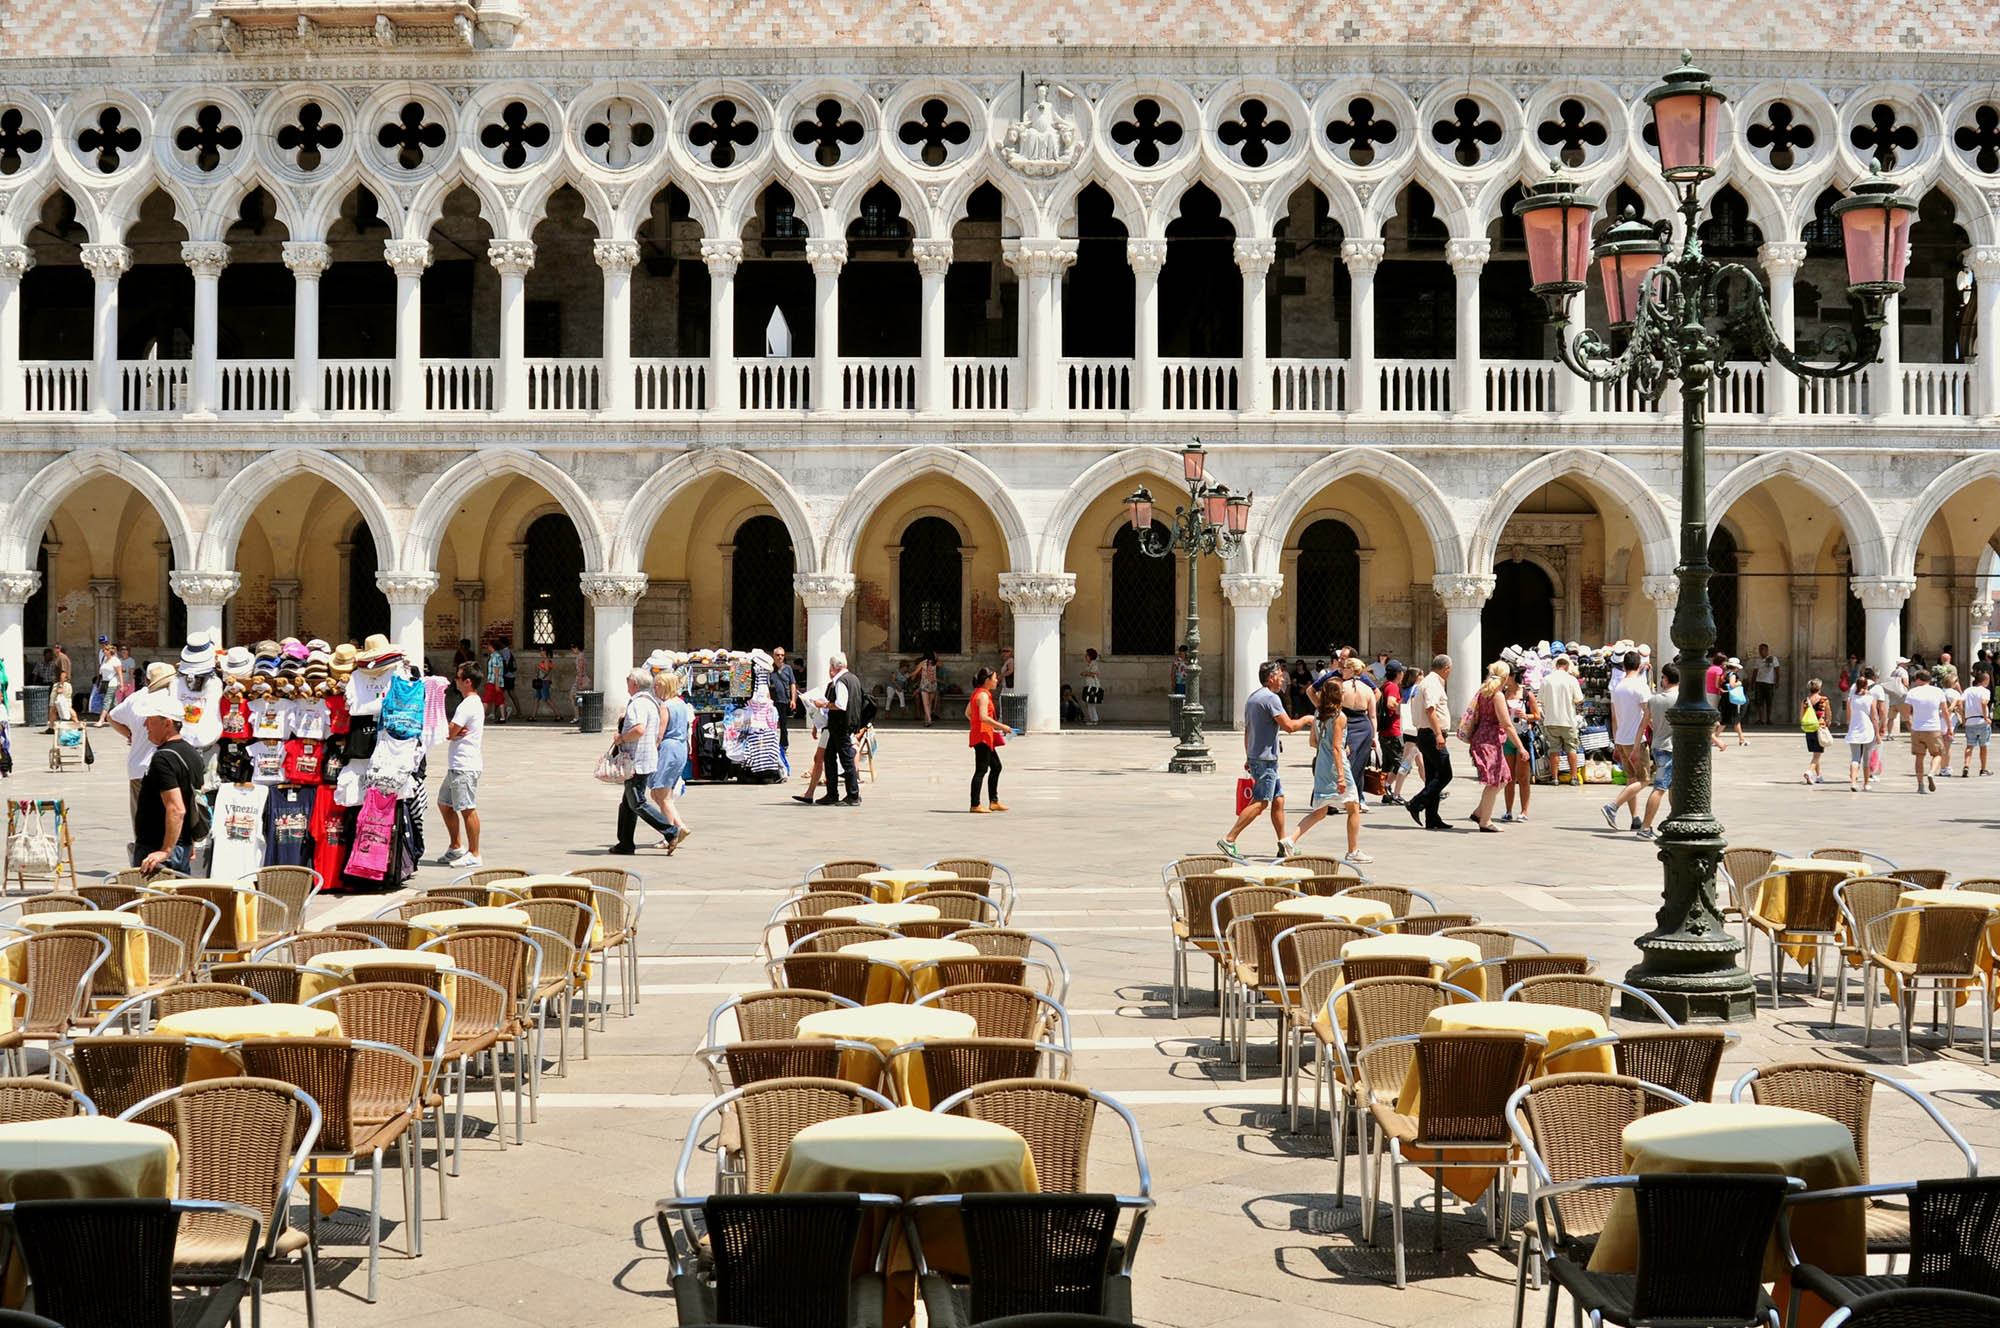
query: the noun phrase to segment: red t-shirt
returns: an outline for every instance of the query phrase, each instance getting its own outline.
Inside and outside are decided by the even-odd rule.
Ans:
[[[1402,696],[1399,684],[1393,681],[1386,681],[1382,688],[1382,694],[1385,699],[1393,704],[1389,711],[1390,717],[1382,731],[1385,736],[1400,737],[1402,733],[1402,715],[1401,706]]]

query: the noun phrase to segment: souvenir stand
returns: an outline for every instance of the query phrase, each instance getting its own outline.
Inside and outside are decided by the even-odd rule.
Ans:
[[[760,649],[746,652],[715,649],[690,652],[656,652],[647,662],[654,670],[673,669],[683,677],[682,695],[695,710],[687,778],[691,781],[778,782],[785,777],[785,764],[777,742],[777,712],[770,698],[771,657]]]

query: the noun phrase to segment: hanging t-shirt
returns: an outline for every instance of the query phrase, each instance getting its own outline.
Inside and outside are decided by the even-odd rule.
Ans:
[[[325,883],[339,882],[345,864],[348,842],[348,820],[345,809],[338,804],[333,786],[322,786],[316,790],[309,830],[315,846],[311,864]]]
[[[252,736],[261,741],[282,742],[287,735],[286,710],[288,703],[272,698],[263,698],[249,704]]]
[[[183,675],[176,673],[168,685],[183,714],[183,723],[180,736],[192,746],[205,751],[220,738],[222,721],[220,712],[221,680],[210,674],[199,687],[190,687]]]
[[[314,788],[295,785],[280,785],[270,790],[266,826],[265,865],[308,865],[312,859],[311,819],[316,792]]]
[[[391,678],[391,671],[386,669],[373,673],[357,670],[349,679],[347,690],[348,709],[351,716],[370,715],[379,715],[382,702]]]
[[[274,741],[260,741],[248,744],[247,752],[252,764],[252,779],[256,784],[275,786],[283,781],[284,743]]]
[[[269,789],[255,784],[224,783],[218,787],[213,808],[211,837],[212,853],[209,875],[219,880],[249,879],[265,862],[266,841],[265,822]]]
[[[243,695],[225,695],[220,704],[223,722],[222,739],[239,743],[248,741],[253,735],[249,712],[249,704]]]
[[[289,723],[289,736],[310,739],[324,739],[330,735],[329,715],[325,702],[317,699],[293,702]]]

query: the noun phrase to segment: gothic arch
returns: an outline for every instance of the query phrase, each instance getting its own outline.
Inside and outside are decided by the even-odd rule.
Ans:
[[[69,453],[38,471],[23,487],[0,520],[0,566],[12,568],[33,567],[42,534],[56,511],[91,475],[108,474],[123,480],[144,496],[158,514],[172,544],[176,566],[194,567],[195,537],[186,511],[176,494],[159,475],[128,454],[108,447],[91,447]]]
[[[238,544],[252,514],[274,488],[303,472],[319,476],[353,501],[388,566],[397,566],[397,529],[372,482],[349,464],[323,449],[305,447],[274,449],[254,459],[226,483],[209,514],[195,565],[206,570],[228,570],[235,563]]]
[[[615,212],[601,184],[565,160],[561,165],[542,172],[523,190],[512,211],[513,223],[518,225],[523,236],[530,236],[547,217],[548,204],[555,192],[566,185],[574,189],[583,202],[583,215],[595,227],[597,238],[606,240],[617,238],[614,228]]]
[[[1112,199],[1114,218],[1124,225],[1128,237],[1142,238],[1152,234],[1150,210],[1131,181],[1118,171],[1106,168],[1074,181],[1073,186],[1054,196],[1045,206],[1043,219],[1048,229],[1046,235],[1075,239],[1077,220],[1077,201],[1084,190],[1094,183]]]
[[[797,572],[817,571],[818,536],[804,504],[790,484],[769,465],[745,453],[726,449],[704,449],[681,454],[666,462],[643,483],[625,507],[611,541],[608,571],[638,572],[655,526],[676,494],[704,475],[720,471],[739,478],[770,504],[773,513],[782,519],[792,539]]]
[[[1020,572],[1036,567],[1030,534],[1004,482],[984,464],[965,452],[936,445],[922,445],[897,454],[875,467],[857,483],[839,509],[827,538],[822,566],[837,571],[853,571],[858,537],[870,517],[902,484],[925,475],[938,474],[964,483],[986,506],[1006,538],[1009,568]]]
[[[1300,516],[1325,488],[1346,476],[1359,475],[1371,476],[1408,501],[1430,540],[1433,565],[1438,575],[1463,569],[1461,538],[1446,496],[1425,473],[1406,460],[1376,448],[1356,447],[1339,450],[1300,471],[1266,509],[1252,508],[1249,536],[1254,570],[1276,573],[1284,543]]]
[[[1546,484],[1573,476],[1594,485],[1631,516],[1640,533],[1645,573],[1663,574],[1673,569],[1677,556],[1673,521],[1662,499],[1628,466],[1602,453],[1576,447],[1543,455],[1519,469],[1503,483],[1487,503],[1471,538],[1465,564],[1472,569],[1489,569],[1494,562],[1505,525],[1526,497]]]
[[[1827,502],[1839,517],[1851,551],[1853,574],[1861,576],[1887,575],[1895,567],[1912,565],[1893,556],[1888,538],[1872,502],[1856,481],[1830,462],[1798,449],[1781,449],[1757,453],[1728,472],[1709,492],[1707,503],[1711,524],[1728,511],[1732,505],[1764,481],[1781,475],[1793,478]]]
[[[449,468],[431,484],[417,510],[401,550],[403,570],[434,571],[440,546],[460,503],[488,480],[515,475],[530,480],[542,486],[560,505],[575,525],[583,547],[586,569],[604,568],[607,541],[591,500],[566,472],[538,456],[512,448],[476,452]]]
[[[1139,447],[1120,451],[1090,466],[1064,490],[1042,526],[1040,568],[1060,569],[1064,566],[1068,545],[1083,514],[1103,493],[1128,481],[1156,480],[1180,486],[1184,466],[1178,455],[1160,447]]]
[[[396,238],[425,240],[441,219],[446,201],[460,186],[469,190],[480,200],[479,215],[492,231],[494,238],[527,238],[504,234],[513,223],[513,216],[493,184],[481,175],[454,168],[424,182],[402,215],[402,223]]]
[[[849,227],[858,219],[860,202],[863,196],[879,184],[887,188],[896,195],[902,206],[902,218],[911,228],[911,239],[929,239],[940,234],[938,216],[917,185],[886,163],[874,171],[862,171],[844,182],[823,209],[824,227],[829,237],[846,237]],[[942,234],[948,239],[950,226],[944,226]]]
[[[2000,453],[1986,452],[1973,455],[1954,464],[1925,486],[1905,512],[1892,542],[1884,571],[1893,575],[1909,575],[1908,569],[1913,568],[1919,547],[1928,528],[1946,502],[1969,486],[1982,480],[2000,478]]]

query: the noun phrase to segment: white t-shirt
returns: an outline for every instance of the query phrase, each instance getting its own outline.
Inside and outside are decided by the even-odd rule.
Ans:
[[[156,748],[148,735],[145,720],[136,713],[136,703],[148,693],[142,688],[115,706],[110,712],[109,719],[127,728],[131,734],[131,745],[128,757],[128,780],[142,780],[146,775]]]
[[[1967,724],[1990,719],[1991,695],[1989,688],[1975,685],[1965,689],[1963,694],[1964,718]]]
[[[1886,698],[1883,689],[1878,685],[1865,690],[1856,690],[1848,694],[1848,727],[1845,740],[1850,743],[1863,745],[1876,741],[1877,734],[1873,716],[1875,702]]]
[[[1444,715],[1443,728],[1437,730],[1440,737],[1450,733],[1453,727],[1445,681],[1434,671],[1425,674],[1418,683],[1414,695],[1414,717],[1406,720],[1406,733],[1435,728],[1431,712],[1434,710]]]
[[[631,696],[624,711],[620,727],[621,733],[638,727],[641,731],[631,750],[634,774],[652,774],[657,768],[658,747],[661,730],[661,712],[658,704],[649,693],[643,692]]]
[[[114,654],[105,657],[100,664],[98,672],[102,687],[108,692],[115,692],[121,681],[121,668],[119,658]]]
[[[451,723],[464,729],[462,736],[449,740],[448,770],[476,772],[483,770],[483,743],[484,707],[477,693],[461,698],[451,717]]]
[[[1624,747],[1638,743],[1645,721],[1647,702],[1653,694],[1642,673],[1634,673],[1626,676],[1611,692],[1613,745]]]
[[[1577,707],[1582,697],[1580,682],[1564,670],[1555,670],[1544,676],[1539,697],[1546,725],[1565,728],[1575,728],[1577,724]]]
[[[1956,710],[1963,702],[1963,692],[1956,687],[1948,687],[1944,689],[1947,703],[1942,715],[1943,729],[1948,734],[1956,731],[1958,726],[1955,716]]]
[[[217,789],[211,824],[212,859],[209,874],[216,879],[227,880],[247,879],[265,864],[265,812],[269,789],[259,784],[239,785],[226,782]]]
[[[1928,683],[1911,688],[1906,695],[1905,702],[1910,708],[1910,727],[1913,732],[1941,732],[1943,728],[1941,713],[1947,699],[1944,692],[1933,684]]]
[[[1755,665],[1755,682],[1762,684],[1773,684],[1777,681],[1778,661],[1775,655],[1765,655],[1758,658]]]

